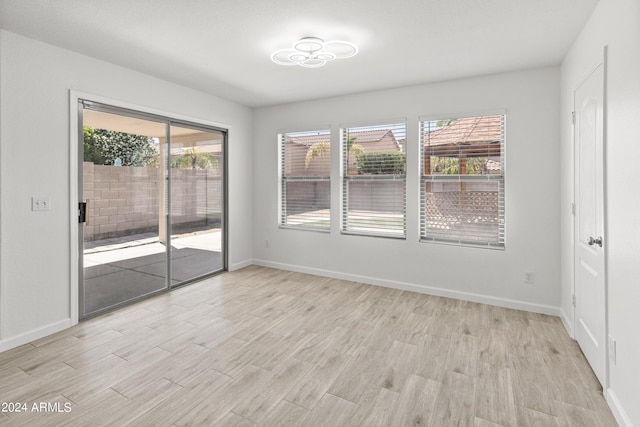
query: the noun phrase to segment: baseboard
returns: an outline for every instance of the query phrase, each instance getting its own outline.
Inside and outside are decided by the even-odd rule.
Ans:
[[[52,334],[71,327],[71,319],[65,319],[46,326],[29,331],[13,337],[2,340],[0,340],[0,352],[2,352],[39,339]]]
[[[410,283],[386,280],[377,278],[334,271],[300,266],[257,259],[253,259],[253,264],[261,266],[322,276],[374,285],[432,295],[452,298],[509,308],[556,316],[560,316],[560,308],[556,307],[503,298],[489,296],[430,286],[421,285]]]
[[[571,338],[574,338],[573,322],[570,319],[566,313],[561,307],[560,309],[560,317],[565,328],[568,334]]]
[[[254,264],[253,260],[249,259],[236,263],[230,264],[228,268],[229,271],[235,271],[249,266]]]
[[[609,387],[605,394],[605,398],[616,420],[621,427],[634,427],[630,418],[625,411],[615,393]]]

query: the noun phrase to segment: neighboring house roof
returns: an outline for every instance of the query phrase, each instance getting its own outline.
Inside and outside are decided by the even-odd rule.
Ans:
[[[349,132],[349,138],[353,137],[356,138],[356,143],[360,145],[366,150],[366,146],[372,144],[379,143],[386,139],[393,141],[394,146],[400,151],[400,147],[391,129],[379,129],[375,130],[354,131]],[[287,135],[285,138],[285,143],[292,143],[308,147],[316,143],[330,141],[330,134],[317,134],[315,135],[306,135],[291,137]]]
[[[439,155],[458,155],[461,153],[474,157],[481,156],[495,156],[500,154],[500,144],[503,132],[502,127],[502,116],[496,115],[494,116],[483,116],[463,118],[457,119],[447,126],[444,126],[434,131],[425,133],[425,148],[430,154]]]
[[[356,143],[361,144],[365,144],[369,143],[378,142],[387,136],[389,136],[395,140],[393,133],[390,129],[377,129],[379,130],[355,131],[349,132],[349,138],[356,138]]]
[[[331,137],[329,134],[316,134],[314,135],[307,135],[291,137],[287,135],[285,138],[285,143],[294,143],[300,145],[306,146],[308,147],[316,143],[321,142],[329,142]]]

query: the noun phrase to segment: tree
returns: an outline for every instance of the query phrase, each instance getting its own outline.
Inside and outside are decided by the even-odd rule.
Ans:
[[[367,152],[358,154],[356,157],[357,168],[358,174],[381,174],[404,175],[406,168],[406,153],[402,152]]]
[[[363,149],[360,145],[355,143],[356,139],[356,137],[349,137],[347,143],[347,152],[349,156],[352,155],[357,156],[365,152]]]
[[[454,122],[456,120],[452,119],[447,119],[445,120],[438,120],[436,123],[436,127],[443,127],[448,126]]]
[[[158,151],[154,143],[153,138],[145,136],[89,127],[84,127],[83,131],[84,161],[102,165],[114,165],[119,158],[121,166],[146,166],[152,164],[157,161]]]
[[[171,161],[170,167],[175,168],[205,169],[218,169],[218,162],[216,157],[211,153],[200,153],[196,147],[192,147]]]
[[[455,157],[451,157],[431,156],[432,173],[439,173],[449,175],[456,175],[460,173],[459,158]],[[474,157],[472,158],[468,158],[466,164],[466,174],[481,174],[486,173],[485,161],[481,158]]]
[[[312,144],[309,148],[306,155],[305,160],[305,168],[308,168],[310,164],[313,159],[325,156],[330,153],[330,143],[327,141],[323,141]],[[350,137],[347,141],[347,152],[349,157],[353,156],[354,158],[358,155],[364,153],[364,151],[361,146],[355,143],[357,137]]]
[[[96,133],[94,128],[84,126],[83,130],[83,135],[84,161],[93,163],[101,165],[105,164],[105,160],[102,153],[100,146],[97,141],[99,136]]]
[[[323,141],[312,144],[308,150],[305,159],[305,168],[308,168],[310,164],[313,159],[325,156],[330,153],[330,143],[327,141]]]

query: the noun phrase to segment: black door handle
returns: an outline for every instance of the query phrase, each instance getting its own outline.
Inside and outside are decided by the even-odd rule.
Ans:
[[[81,223],[86,223],[87,221],[86,215],[87,213],[87,203],[87,201],[79,202],[78,218],[78,222]]]

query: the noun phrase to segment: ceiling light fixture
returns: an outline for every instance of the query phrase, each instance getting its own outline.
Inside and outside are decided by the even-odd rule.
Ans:
[[[316,68],[324,66],[328,62],[337,59],[349,58],[357,54],[358,50],[357,46],[351,43],[337,40],[327,41],[314,37],[305,37],[294,43],[291,48],[278,50],[274,52],[271,56],[272,61],[277,64],[286,66],[297,65],[308,68]]]

